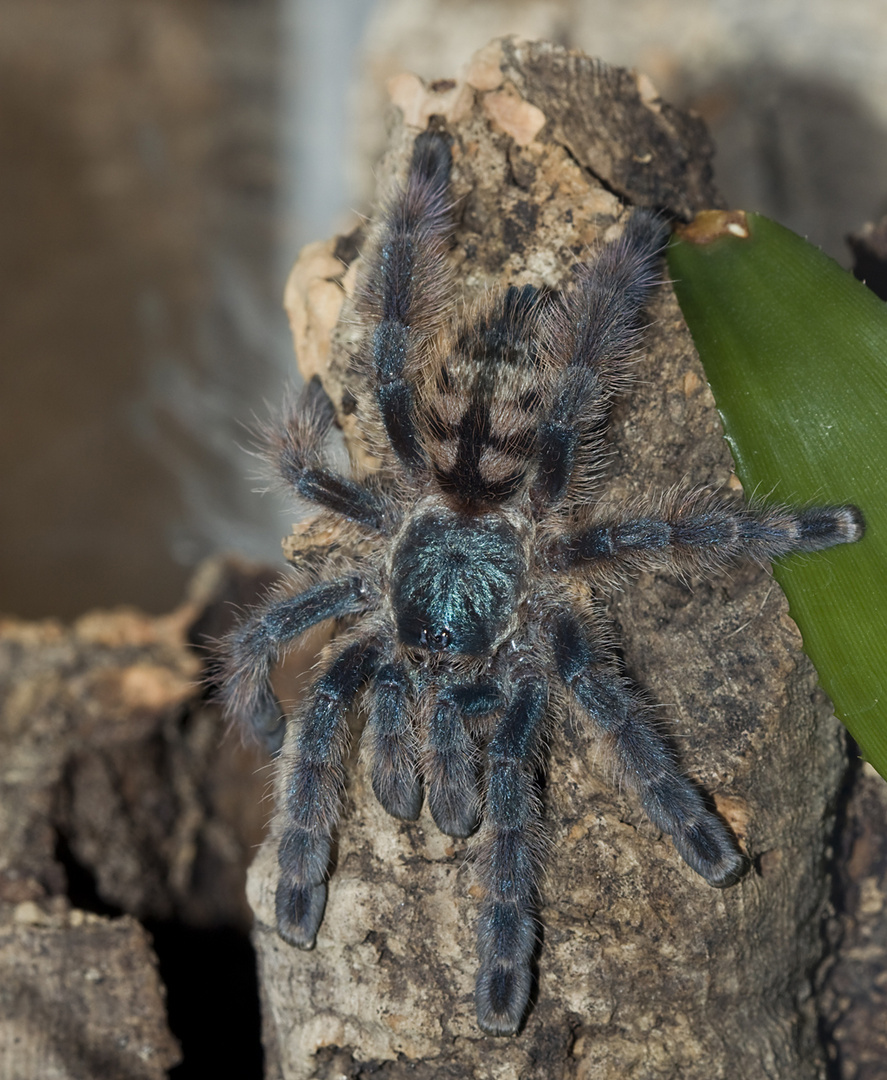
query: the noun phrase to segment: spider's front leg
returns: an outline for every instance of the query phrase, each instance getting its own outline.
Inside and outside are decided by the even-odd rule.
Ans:
[[[304,949],[312,948],[322,918],[326,899],[326,877],[330,856],[331,836],[339,815],[343,783],[343,762],[348,740],[347,713],[362,685],[373,673],[378,661],[378,651],[369,640],[356,640],[341,651],[313,686],[299,720],[292,759],[286,766],[283,807],[285,822],[278,848],[280,875],[276,896],[276,913],[279,933],[288,943]]]
[[[453,684],[440,689],[429,706],[420,737],[415,720],[416,696],[403,663],[390,660],[380,665],[374,678],[363,742],[374,793],[385,810],[397,818],[415,821],[422,807],[422,779],[427,790],[429,810],[438,828],[449,836],[466,837],[474,830],[477,822],[478,751],[465,723],[487,715],[502,705],[502,696],[493,684]]]
[[[502,696],[494,684],[453,684],[439,691],[426,727],[422,751],[422,770],[426,785],[429,809],[439,829],[450,836],[467,837],[477,825],[478,804],[477,784],[479,763],[477,746],[466,727],[466,722],[486,716],[502,706]]]
[[[516,1033],[526,1011],[532,983],[531,962],[536,942],[536,919],[542,838],[541,807],[535,775],[541,744],[541,730],[548,703],[548,686],[544,679],[532,676],[519,679],[487,749],[488,767],[484,813],[477,854],[478,873],[486,892],[478,920],[478,949],[480,961],[475,993],[478,1022],[483,1031],[496,1036]]]
[[[422,791],[418,758],[418,742],[412,717],[415,706],[412,688],[404,664],[390,659],[380,665],[374,678],[362,744],[368,763],[372,787],[378,801],[388,813],[405,820],[415,820],[421,811]]]
[[[716,887],[726,887],[737,881],[746,868],[746,861],[737,848],[735,840],[720,818],[708,810],[699,792],[680,771],[671,752],[625,681],[614,669],[609,655],[598,650],[578,620],[570,615],[563,615],[555,623],[552,634],[559,674],[583,710],[594,722],[599,732],[607,738],[625,781],[638,795],[642,806],[655,826],[670,835],[678,852],[691,868]]]

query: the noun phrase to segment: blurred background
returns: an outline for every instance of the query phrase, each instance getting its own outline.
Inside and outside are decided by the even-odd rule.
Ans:
[[[503,32],[547,38],[650,74],[665,98],[704,115],[717,142],[717,181],[730,205],[765,212],[805,235],[848,265],[844,236],[887,212],[887,6],[880,0],[466,0],[93,0],[0,0],[0,507],[0,610],[27,617],[74,616],[92,607],[131,603],[157,613],[176,605],[193,566],[210,552],[236,550],[256,560],[276,561],[293,512],[270,495],[259,498],[247,426],[271,407],[295,369],[281,298],[287,272],[301,245],[345,227],[372,201],[373,165],[385,140],[386,79],[407,68],[429,78],[455,76],[474,50]]]

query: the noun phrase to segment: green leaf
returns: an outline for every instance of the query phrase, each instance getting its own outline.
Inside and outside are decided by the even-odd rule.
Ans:
[[[680,231],[667,256],[680,304],[700,354],[745,491],[787,504],[855,504],[862,509],[868,531],[862,541],[816,554],[786,557],[773,567],[822,684],[867,759],[887,778],[887,447],[887,306],[822,252],[788,230],[759,215],[711,211]]]

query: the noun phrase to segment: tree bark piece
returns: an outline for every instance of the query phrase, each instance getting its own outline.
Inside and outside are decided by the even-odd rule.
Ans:
[[[554,740],[544,802],[552,842],[542,915],[544,933],[536,1001],[521,1035],[492,1041],[477,1030],[473,1007],[475,887],[466,859],[466,844],[439,834],[426,811],[415,825],[398,823],[378,807],[354,754],[326,915],[313,953],[287,947],[274,932],[275,845],[269,839],[251,869],[249,885],[262,978],[268,1075],[292,1080],[360,1075],[365,1067],[385,1077],[610,1078],[818,1078],[825,1074],[810,980],[824,953],[820,925],[829,890],[822,864],[833,826],[833,796],[846,765],[842,736],[808,661],[782,595],[765,570],[746,568],[694,589],[652,574],[611,601],[628,672],[659,702],[686,769],[709,793],[751,857],[752,870],[738,886],[717,893],[689,870],[629,796],[614,790],[586,732],[570,726]],[[719,202],[711,181],[711,149],[701,125],[660,101],[646,79],[548,44],[502,39],[480,51],[462,78],[425,85],[410,75],[394,80],[391,146],[379,170],[383,193],[404,174],[413,138],[434,116],[454,138],[453,192],[458,219],[452,256],[468,299],[499,283],[560,286],[594,242],[617,235],[625,204],[656,205],[680,217]],[[672,293],[663,286],[649,308],[650,323],[633,393],[615,409],[608,492],[618,497],[664,490],[676,482],[737,485],[712,400]],[[352,310],[361,235],[312,246],[294,270],[286,296],[302,370],[321,377],[335,404],[353,457],[363,466],[352,411],[355,376],[349,360],[359,341]]]
[[[167,1023],[166,998],[150,936],[133,916],[195,927],[247,927],[250,919],[243,892],[244,866],[262,834],[264,778],[236,738],[224,739],[217,710],[202,703],[202,654],[191,645],[194,635],[210,633],[218,618],[230,618],[231,583],[239,580],[250,601],[256,596],[243,575],[221,564],[207,567],[190,600],[168,616],[152,617],[133,610],[89,613],[69,627],[52,620],[36,623],[0,618],[0,1079],[5,1080],[161,1080],[182,1055]]]
[[[149,934],[131,917],[110,920],[75,910],[50,912],[27,900],[13,909],[12,923],[0,927],[0,1075],[5,1080],[37,1077],[48,1080],[160,1080],[180,1058],[178,1046],[167,1027],[163,993]]]
[[[0,793],[0,1005],[0,1077],[159,1078],[179,1059],[178,1047],[167,1026],[164,997],[148,935],[131,917],[109,919],[77,909],[67,900],[68,875],[58,857],[61,835],[55,813],[67,770],[75,758],[96,765],[115,749],[148,733],[192,696],[199,661],[182,650],[175,657],[162,645],[157,624],[134,613],[86,617],[71,630],[51,621],[33,625],[6,619],[0,629],[0,682],[2,706]],[[133,885],[144,878],[137,848],[130,847],[105,860],[99,879],[116,871]],[[78,847],[78,838],[71,833],[69,843]]]
[[[827,926],[827,939],[831,947],[820,976],[822,984],[819,1003],[822,1029],[826,1037],[834,1080],[882,1080],[887,1069],[887,887],[887,786],[871,765],[858,761],[853,771],[853,782],[846,790],[846,801],[838,808],[841,822],[833,900],[836,909]]]

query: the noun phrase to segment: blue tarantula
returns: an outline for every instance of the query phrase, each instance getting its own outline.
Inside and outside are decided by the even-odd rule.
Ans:
[[[655,214],[635,209],[620,238],[576,270],[564,294],[512,287],[454,319],[449,265],[451,148],[447,135],[429,130],[416,139],[406,183],[388,203],[366,259],[358,303],[368,331],[358,360],[368,389],[358,404],[362,433],[383,467],[365,478],[349,479],[328,467],[321,447],[334,419],[332,405],[315,383],[271,438],[271,457],[284,480],[303,498],[321,507],[320,524],[349,531],[354,544],[331,543],[301,565],[301,591],[253,611],[225,642],[224,679],[228,712],[278,746],[282,711],[268,680],[278,657],[310,627],[326,619],[346,620],[347,629],[297,712],[295,733],[284,756],[276,916],[282,939],[303,949],[312,947],[324,912],[331,845],[342,796],[348,711],[365,686],[368,699],[363,745],[375,794],[389,814],[414,821],[425,797],[437,826],[451,836],[477,834],[474,858],[484,894],[478,920],[477,1017],[485,1033],[515,1034],[527,1010],[537,932],[543,827],[538,781],[548,737],[567,709],[595,727],[655,827],[669,834],[683,859],[713,886],[728,886],[739,878],[746,863],[730,831],[683,773],[636,690],[622,674],[594,593],[639,569],[670,568],[684,574],[711,571],[740,556],[760,560],[855,541],[864,525],[855,507],[749,508],[697,492],[672,493],[656,504],[608,512],[595,501],[610,403],[626,387],[644,302],[658,282],[667,227]]]

